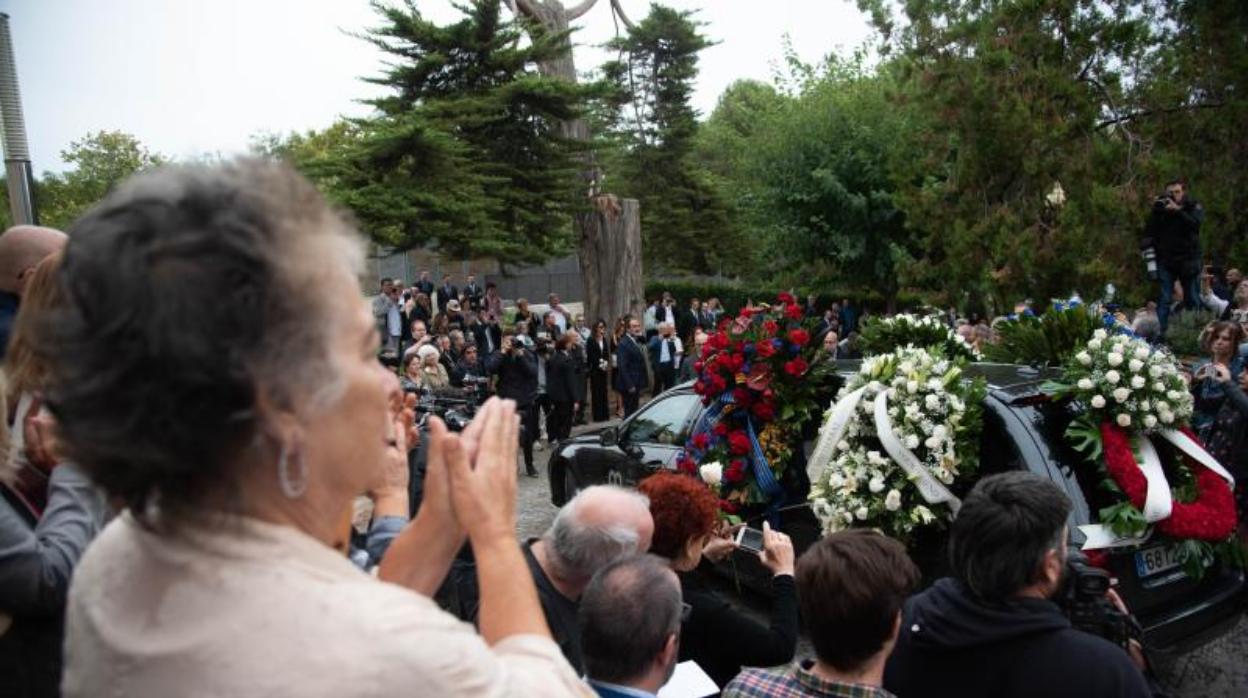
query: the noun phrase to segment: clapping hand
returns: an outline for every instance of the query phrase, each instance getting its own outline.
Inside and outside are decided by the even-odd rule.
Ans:
[[[450,477],[450,498],[456,517],[474,542],[495,542],[499,539],[512,540],[514,536],[516,497],[516,445],[518,441],[519,421],[513,401],[490,398],[475,417],[472,425],[477,428],[471,432],[467,431],[462,439],[446,433],[443,425],[439,424],[441,435],[435,435],[434,442],[440,441]]]

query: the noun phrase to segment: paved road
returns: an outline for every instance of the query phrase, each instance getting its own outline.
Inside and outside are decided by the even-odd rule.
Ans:
[[[1243,618],[1233,631],[1219,639],[1181,658],[1164,678],[1173,698],[1194,698],[1248,696],[1248,618]],[[553,519],[556,509],[551,503],[546,464],[550,449],[535,452],[535,462],[541,475],[537,479],[520,476],[517,533],[521,540],[542,535]],[[758,613],[765,602],[754,598],[747,598],[742,608],[748,612]],[[809,656],[813,653],[804,637],[799,646],[799,656]]]

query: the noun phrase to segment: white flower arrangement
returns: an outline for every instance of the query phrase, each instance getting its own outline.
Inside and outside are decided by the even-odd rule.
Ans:
[[[904,313],[892,316],[874,319],[862,328],[859,345],[868,356],[898,351],[904,346],[939,347],[949,359],[962,358],[973,361],[983,360],[982,354],[936,315],[920,315]],[[902,370],[903,375],[912,371]]]
[[[812,485],[810,500],[826,534],[853,526],[872,527],[904,540],[917,528],[951,519],[947,504],[927,504],[908,475],[883,449],[876,431],[874,404],[877,399],[887,399],[893,436],[939,481],[949,486],[973,476],[978,464],[978,439],[980,407],[984,392],[983,380],[964,380],[959,362],[946,359],[939,351],[908,346],[893,353],[868,358],[842,389],[838,401],[860,389],[864,390],[830,462]]]
[[[1146,432],[1185,422],[1191,417],[1193,400],[1180,374],[1174,357],[1164,350],[1152,347],[1144,340],[1120,334],[1111,336],[1104,330],[1097,330],[1093,337],[1066,367],[1062,382],[1050,384],[1046,389],[1053,394],[1073,397],[1101,414],[1093,415],[1096,422],[1110,422],[1124,428],[1143,428]]]

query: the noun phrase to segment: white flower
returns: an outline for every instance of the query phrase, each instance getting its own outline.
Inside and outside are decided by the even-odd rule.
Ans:
[[[1094,385],[1093,381],[1087,378],[1083,378],[1078,381],[1077,387],[1082,390],[1089,390],[1093,389]]]
[[[1141,346],[1136,349],[1135,354],[1136,358],[1142,361],[1148,359],[1151,353],[1150,349],[1146,346]]]
[[[1106,401],[1104,397],[1100,395],[1096,395],[1091,398],[1091,403],[1094,408],[1099,409],[1104,408],[1106,404]]]
[[[913,514],[913,518],[924,524],[932,523],[935,519],[934,514],[926,507],[922,505],[919,505],[915,507]]]
[[[891,512],[899,509],[901,505],[901,496],[899,491],[895,489],[890,489],[884,500],[884,505],[887,510]]]
[[[1149,400],[1143,400],[1140,404],[1140,410],[1146,412],[1150,411],[1151,407]]]
[[[1142,376],[1136,376],[1132,377],[1131,382],[1131,386],[1135,389],[1141,389],[1145,387],[1147,383],[1146,379]]]
[[[924,445],[929,450],[936,450],[940,448],[942,444],[943,440],[935,436],[931,436],[925,440]]]
[[[1107,361],[1111,366],[1116,367],[1120,366],[1123,362],[1123,357],[1120,353],[1112,352],[1108,354]]]
[[[943,425],[936,425],[933,430],[933,436],[941,438],[945,438],[948,434],[948,429]]]
[[[940,401],[937,395],[928,393],[925,398],[925,407],[929,410],[937,410],[940,406]]]
[[[699,472],[702,480],[707,484],[713,487],[719,485],[722,479],[722,465],[716,462],[700,465]]]
[[[902,362],[898,365],[897,369],[899,373],[908,375],[914,371],[914,364],[910,361],[907,360]]]
[[[1132,359],[1128,365],[1130,371],[1136,373],[1140,372],[1144,365],[1143,362],[1137,359]]]
[[[1163,423],[1168,424],[1172,423],[1175,418],[1173,413],[1168,411],[1160,413],[1160,418]]]
[[[878,477],[870,480],[869,483],[869,488],[870,492],[879,494],[885,487],[884,479]]]
[[[1121,378],[1119,373],[1114,370],[1110,370],[1105,373],[1105,380],[1112,385],[1115,385],[1119,383]]]
[[[1158,421],[1156,417],[1150,414],[1145,416],[1143,420],[1145,427],[1151,429],[1155,427]]]
[[[1106,330],[1102,329],[1098,329],[1094,331],[1094,340],[1103,340],[1107,338],[1108,334]]]
[[[1117,423],[1120,427],[1129,427],[1131,423],[1131,419],[1130,415],[1123,413],[1125,414],[1119,414],[1116,419]]]
[[[842,440],[837,443],[837,449],[841,451],[848,451],[850,448],[849,442]]]
[[[1159,401],[1155,403],[1155,407],[1158,412],[1163,412],[1170,411],[1170,406],[1167,402],[1163,401]]]
[[[1088,348],[1094,351],[1098,351],[1102,348],[1102,343],[1100,339],[1095,339],[1088,341]]]
[[[1160,382],[1155,382],[1153,385],[1153,390],[1160,393],[1165,391],[1165,387],[1164,383]]]
[[[858,520],[866,520],[869,515],[869,509],[865,506],[860,506],[854,513],[854,514]]]
[[[1120,403],[1125,401],[1131,396],[1131,391],[1123,386],[1114,390],[1112,394],[1115,400]]]
[[[909,393],[913,394],[917,392],[919,387],[918,382],[912,380],[907,382],[906,388]]]
[[[1086,366],[1091,364],[1093,359],[1089,353],[1085,351],[1076,355],[1076,359],[1082,364]]]
[[[904,445],[909,449],[912,450],[918,447],[920,443],[918,436],[913,434],[907,436],[904,441]]]
[[[1149,372],[1150,377],[1155,378],[1153,379],[1159,378],[1164,374],[1163,369],[1160,367],[1155,365],[1150,367]]]

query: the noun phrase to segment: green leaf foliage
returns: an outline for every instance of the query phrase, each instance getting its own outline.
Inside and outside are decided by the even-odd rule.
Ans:
[[[1000,322],[995,325],[997,341],[984,346],[985,357],[990,361],[1038,366],[1059,366],[1064,364],[1092,338],[1094,331],[1102,326],[1101,318],[1085,306],[1080,305],[1061,309],[1051,308],[1038,317],[1023,315]]]

